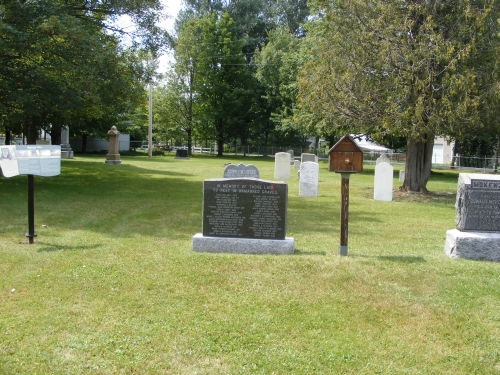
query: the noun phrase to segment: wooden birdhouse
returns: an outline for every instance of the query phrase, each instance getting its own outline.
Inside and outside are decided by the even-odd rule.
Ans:
[[[328,151],[329,163],[329,172],[346,173],[352,173],[361,172],[363,168],[363,152],[349,135],[345,135]]]

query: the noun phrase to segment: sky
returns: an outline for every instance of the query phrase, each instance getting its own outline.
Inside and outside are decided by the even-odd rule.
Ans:
[[[169,18],[162,22],[162,26],[166,28],[169,32],[173,32],[175,18],[176,18],[177,14],[182,7],[181,2],[183,0],[162,0],[162,2],[166,8],[166,12],[169,16]],[[162,73],[166,71],[168,67],[169,62],[173,59],[173,53],[169,52],[159,58],[159,65],[158,72]]]
[[[159,24],[163,27],[169,32],[173,32],[174,28],[175,19],[179,11],[182,7],[181,0],[162,0],[165,10],[165,14],[168,18],[167,17]],[[163,73],[167,71],[170,63],[173,59],[173,51],[169,51],[163,55],[159,57],[158,62],[158,66],[157,73]],[[133,27],[130,18],[124,17],[117,22],[126,29],[130,27]]]

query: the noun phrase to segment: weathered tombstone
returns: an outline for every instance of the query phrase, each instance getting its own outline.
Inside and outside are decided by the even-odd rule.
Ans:
[[[293,253],[294,249],[294,239],[286,236],[286,220],[288,187],[286,183],[273,182],[256,179],[238,179],[212,179],[204,181],[203,192],[203,222],[202,233],[196,234],[193,238],[193,250],[201,252],[226,252],[251,254],[266,253],[274,253],[278,254]]]
[[[382,154],[379,158],[376,159],[376,165],[380,164],[381,163],[385,162],[390,164],[390,160],[387,156],[386,154]]]
[[[291,150],[287,150],[287,153],[291,154],[290,155],[290,165],[293,165],[294,161],[294,153],[293,149],[289,149]]]
[[[177,149],[176,152],[176,157],[175,155],[174,159],[189,159],[188,156],[188,150],[186,149]]]
[[[375,169],[374,184],[374,200],[387,201],[392,201],[393,187],[393,167],[389,163],[384,161],[380,162],[378,161],[383,157],[381,156],[377,161]]]
[[[318,163],[318,157],[314,154],[306,153],[302,153],[301,156],[301,162],[314,162]]]
[[[290,178],[290,154],[285,152],[275,153],[275,162],[274,179],[277,180],[289,180]]]
[[[314,162],[303,162],[300,168],[299,197],[318,197],[319,172],[319,164]]]
[[[405,178],[405,170],[400,170],[399,173],[399,180],[400,182],[404,182]]]
[[[72,159],[74,155],[74,152],[73,152],[69,142],[69,128],[67,125],[63,125],[61,129],[61,158],[66,159]]]
[[[110,130],[108,132],[109,139],[109,143],[108,152],[106,156],[105,164],[121,164],[120,155],[118,151],[119,147],[118,138],[120,133],[115,126],[112,126]]]
[[[253,164],[245,165],[241,163],[237,165],[235,164],[229,164],[225,167],[224,172],[223,178],[259,178],[259,171]]]
[[[460,173],[457,186],[456,211],[455,223],[456,229],[446,231],[445,253],[452,258],[480,259],[500,261],[500,175],[491,175]]]
[[[294,168],[295,170],[299,170],[300,169],[300,165],[302,163],[298,160],[294,160]]]

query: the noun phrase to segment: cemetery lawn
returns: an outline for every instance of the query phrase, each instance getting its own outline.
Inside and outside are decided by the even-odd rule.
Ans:
[[[191,249],[191,237],[202,230],[202,180],[222,177],[225,162],[256,164],[262,179],[273,180],[273,158],[257,158],[196,156],[187,161],[167,157],[122,156],[122,165],[104,165],[104,156],[79,156],[62,162],[62,175],[48,178],[35,177],[35,244],[27,244],[27,176],[0,179],[0,374],[451,374],[500,374],[500,263],[449,259],[444,253],[445,231],[454,228],[454,206],[458,172],[441,170],[432,174],[428,187],[432,195],[395,195],[393,202],[373,201],[374,166],[365,166],[365,171],[350,178],[349,256],[339,258],[340,175],[327,172],[327,162],[320,162],[319,198],[298,198],[298,179],[293,169],[289,187],[287,236],[295,237],[295,255],[250,255],[195,253]],[[399,186],[397,178],[400,167],[395,167],[394,189]]]

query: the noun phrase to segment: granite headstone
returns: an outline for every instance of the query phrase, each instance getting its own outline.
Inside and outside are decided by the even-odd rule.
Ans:
[[[223,178],[259,178],[259,171],[253,164],[245,165],[241,163],[237,165],[235,164],[228,164],[225,168]]]
[[[288,185],[282,182],[274,182],[257,179],[245,178],[236,178],[234,179],[215,179],[205,180],[203,186],[203,209],[202,232],[193,236],[193,250],[203,252],[225,252],[255,254],[269,253],[282,254],[294,253],[294,239],[286,236]]]
[[[487,175],[460,173],[458,181],[456,202],[455,206],[456,210],[456,214],[455,218],[456,228],[461,231],[500,232],[500,176],[496,175]]]
[[[460,173],[457,186],[455,228],[446,232],[445,253],[451,258],[458,258],[500,261],[500,175],[491,175]]]

